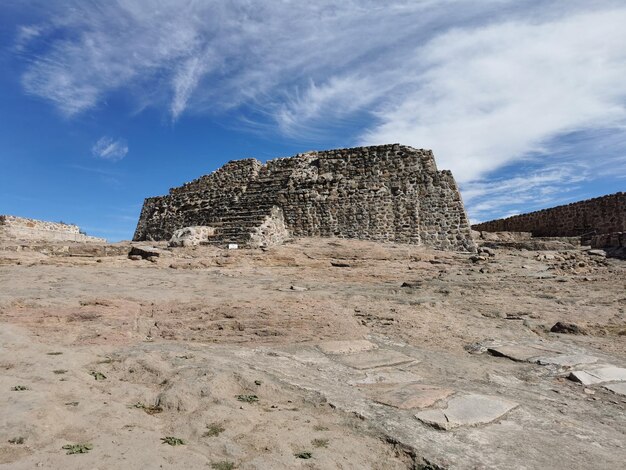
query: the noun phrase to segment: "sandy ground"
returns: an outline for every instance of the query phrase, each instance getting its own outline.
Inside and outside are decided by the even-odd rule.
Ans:
[[[50,256],[40,252],[0,250],[0,468],[219,468],[262,469],[301,468],[321,469],[468,468],[619,468],[626,459],[626,398],[599,386],[584,387],[567,379],[570,369],[549,367],[485,354],[483,344],[540,345],[548,350],[591,355],[601,363],[623,368],[626,360],[626,262],[591,256],[577,249],[546,252],[495,248],[495,256],[473,262],[468,255],[401,245],[327,239],[307,239],[266,250],[224,250],[208,247],[163,250],[157,259],[133,261],[124,256]],[[381,403],[381,394],[407,383],[429,384],[458,394],[475,393],[505,397],[519,406],[489,424],[442,431],[414,418],[417,410]],[[324,350],[322,345],[353,341],[365,340],[377,348],[410,357],[413,363],[361,369]],[[555,334],[548,331],[557,321],[575,323],[587,334]],[[86,453],[68,455],[63,445],[91,444]],[[184,442],[173,446],[161,441],[170,435]]]

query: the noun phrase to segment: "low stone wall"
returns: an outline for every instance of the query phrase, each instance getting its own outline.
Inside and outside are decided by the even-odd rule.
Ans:
[[[536,237],[563,237],[613,233],[626,231],[626,193],[620,192],[613,194],[556,207],[473,225],[472,229],[477,231],[496,232],[508,231],[513,232],[531,232]]]
[[[89,242],[106,243],[105,239],[85,235],[80,233],[80,229],[76,225],[30,219],[7,215],[0,215],[0,239],[7,240],[42,241],[60,241]]]

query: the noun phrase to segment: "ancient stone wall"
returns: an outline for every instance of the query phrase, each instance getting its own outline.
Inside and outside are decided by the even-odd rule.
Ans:
[[[626,193],[618,192],[618,193],[543,210],[482,223],[471,226],[474,230],[491,232],[504,231],[521,231],[532,232],[533,236],[556,237],[565,236],[578,236],[588,234],[602,234],[626,231]]]
[[[0,240],[50,241],[102,242],[106,242],[105,239],[93,237],[81,234],[78,226],[70,224],[51,222],[5,215],[0,215]]]
[[[458,189],[450,172],[437,170],[432,152],[394,144],[390,145],[313,152],[269,161],[264,165],[255,160],[232,161],[217,171],[169,192],[166,196],[146,199],[134,238],[138,240],[167,240],[176,229],[195,224],[216,227],[216,241],[247,243],[253,233],[259,234],[259,227],[264,224],[267,239],[285,239],[281,223],[294,236],[330,236],[424,244],[445,249],[473,249],[468,221]],[[276,234],[268,234],[271,227],[275,228]]]

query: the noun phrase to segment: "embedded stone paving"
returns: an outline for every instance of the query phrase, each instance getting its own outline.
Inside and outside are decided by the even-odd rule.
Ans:
[[[498,397],[482,395],[472,394],[453,398],[449,400],[446,408],[422,411],[416,414],[417,419],[427,424],[443,430],[447,430],[462,426],[472,426],[489,423],[497,419],[518,406],[515,402]]]
[[[379,346],[369,341],[365,340],[338,340],[336,341],[328,341],[318,344],[318,348],[325,354],[345,354],[356,353],[375,349]]]
[[[415,362],[414,358],[405,355],[392,350],[379,350],[381,349],[359,353],[342,355],[337,357],[338,361],[346,365],[356,369],[369,369],[394,366]]]
[[[559,351],[552,350],[535,346],[519,344],[512,344],[510,345],[504,345],[488,348],[488,351],[493,355],[505,357],[515,361],[524,362],[533,362],[536,358],[545,356],[551,354],[559,354]]]
[[[565,367],[570,367],[578,365],[587,364],[592,364],[597,362],[598,358],[593,356],[582,354],[573,354],[569,355],[566,354],[553,357],[544,357],[536,358],[534,361],[541,365],[555,365]]]
[[[626,382],[618,382],[620,383],[605,384],[603,387],[617,394],[621,395],[626,396]]]
[[[453,393],[454,390],[427,385],[419,384],[407,384],[395,388],[384,390],[366,390],[366,394],[372,398],[375,402],[380,403],[401,409],[427,408],[433,405],[437,402],[446,398]]]
[[[570,373],[570,378],[585,385],[592,385],[607,382],[626,381],[626,368],[621,368],[612,366],[593,369],[587,369],[580,371],[574,371]]]

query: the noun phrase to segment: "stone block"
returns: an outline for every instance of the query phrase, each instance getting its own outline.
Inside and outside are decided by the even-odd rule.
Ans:
[[[336,357],[338,361],[350,367],[361,370],[382,367],[388,367],[411,363],[416,361],[415,359],[398,352],[391,350],[376,349],[378,350],[375,350],[351,354],[340,355]]]
[[[427,410],[422,411],[416,414],[416,418],[426,424],[430,425],[439,429],[448,430],[463,426],[472,426],[491,423],[519,405],[515,402],[498,397],[475,394],[471,394],[452,398],[449,400],[446,408]]]
[[[446,398],[452,394],[454,390],[429,385],[417,384],[407,384],[390,389],[384,390],[370,390],[367,394],[376,402],[401,409],[405,409],[426,408],[432,406],[437,402]]]

